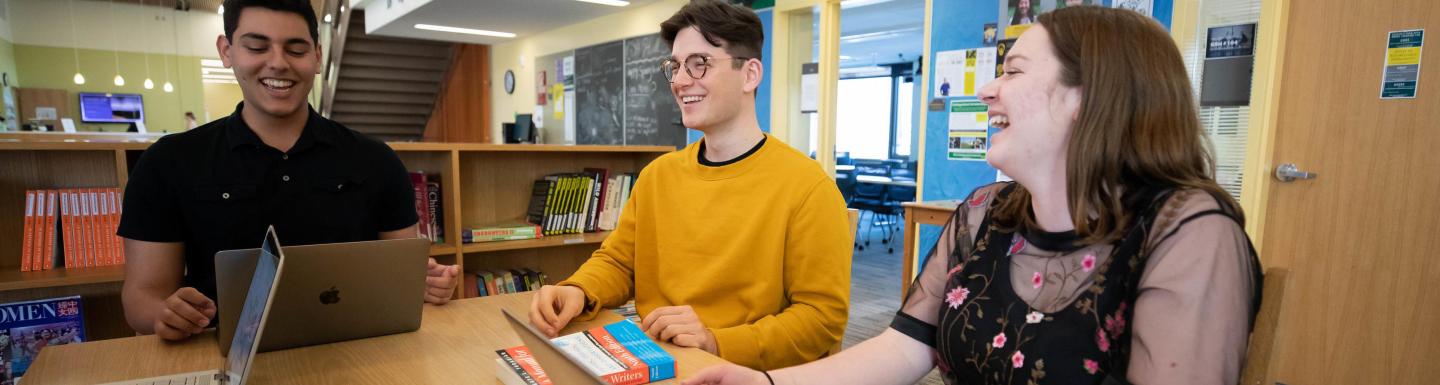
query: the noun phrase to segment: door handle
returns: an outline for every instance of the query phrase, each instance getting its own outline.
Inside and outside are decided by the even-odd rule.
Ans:
[[[1291,163],[1280,164],[1276,169],[1275,174],[1276,179],[1282,182],[1291,182],[1295,180],[1305,180],[1314,179],[1319,175],[1316,173],[1301,171],[1297,166]]]

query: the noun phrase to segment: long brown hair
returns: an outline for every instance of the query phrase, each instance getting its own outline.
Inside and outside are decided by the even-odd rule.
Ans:
[[[1060,83],[1081,89],[1081,105],[1069,139],[1066,170],[1067,200],[1072,222],[1084,245],[1118,240],[1135,216],[1122,194],[1141,191],[1200,189],[1216,197],[1222,209],[1232,212],[1243,224],[1243,216],[1236,202],[1212,178],[1214,160],[1208,151],[1181,56],[1171,37],[1157,22],[1133,11],[1093,6],[1067,7],[1041,15],[1038,20],[1048,34],[1062,67]],[[995,210],[996,223],[1011,228],[1039,229],[1030,210],[1031,194],[1021,185]]]

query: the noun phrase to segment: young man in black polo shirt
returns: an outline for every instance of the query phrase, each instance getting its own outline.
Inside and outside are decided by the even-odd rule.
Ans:
[[[270,224],[288,245],[298,245],[417,237],[417,221],[412,190],[405,167],[388,146],[324,118],[309,108],[306,99],[320,64],[317,21],[308,0],[226,0],[225,35],[217,38],[217,48],[225,66],[233,68],[244,98],[232,115],[180,134],[162,137],[145,152],[130,175],[118,234],[126,239],[127,266],[122,295],[127,321],[137,331],[171,340],[183,339],[203,331],[216,318],[214,256],[217,251],[256,247]],[[439,305],[448,301],[458,275],[454,266],[439,265],[431,258],[425,300]]]

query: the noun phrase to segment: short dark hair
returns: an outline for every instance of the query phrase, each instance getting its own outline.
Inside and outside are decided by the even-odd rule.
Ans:
[[[680,31],[689,27],[695,27],[712,46],[721,47],[723,42],[726,52],[734,56],[761,59],[764,40],[764,29],[758,16],[752,9],[718,0],[694,0],[684,6],[667,20],[661,23],[661,36],[672,49],[674,41]],[[743,62],[738,60],[734,62],[737,67]]]
[[[295,13],[305,20],[309,28],[310,36],[314,44],[319,44],[318,35],[318,21],[314,10],[309,2],[305,0],[224,0],[222,4],[224,9],[223,22],[224,32],[227,40],[232,40],[232,36],[238,25],[239,18],[244,8],[253,7],[261,7],[277,11]]]

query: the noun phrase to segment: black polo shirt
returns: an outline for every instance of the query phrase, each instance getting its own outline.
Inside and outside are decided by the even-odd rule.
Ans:
[[[216,299],[214,256],[220,250],[259,248],[268,225],[274,225],[281,245],[296,245],[375,240],[380,232],[403,229],[418,222],[413,191],[405,166],[387,145],[318,115],[313,108],[296,144],[286,153],[264,144],[241,118],[242,102],[232,115],[182,133],[162,137],[144,152],[129,176],[118,235],[135,240],[184,243],[186,268],[182,286],[194,287],[209,298]]]

